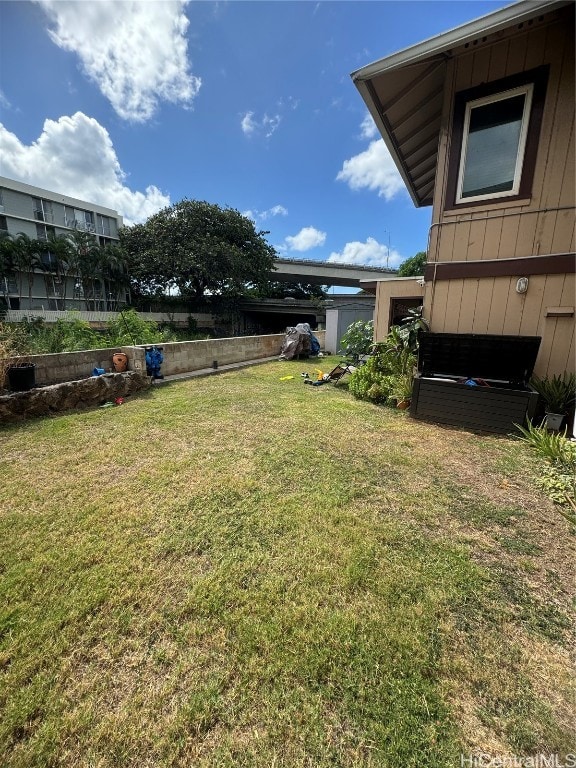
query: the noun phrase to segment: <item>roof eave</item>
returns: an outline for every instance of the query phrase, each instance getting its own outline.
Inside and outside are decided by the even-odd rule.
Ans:
[[[574,0],[521,0],[494,12],[480,17],[472,21],[390,55],[365,66],[351,73],[351,77],[357,86],[363,81],[369,80],[387,71],[419,62],[425,59],[436,56],[476,38],[480,35],[487,36],[544,13],[548,13],[564,6],[573,4]]]
[[[368,109],[395,164],[401,176],[413,202],[416,207],[422,207],[422,202],[418,197],[400,154],[391,138],[388,127],[384,122],[375,102],[367,81],[358,81],[356,85]]]

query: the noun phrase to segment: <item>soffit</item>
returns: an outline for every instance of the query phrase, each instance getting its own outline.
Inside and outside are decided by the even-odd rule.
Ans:
[[[495,35],[512,34],[526,21],[570,4],[570,0],[524,0],[412,47],[380,60],[352,73],[353,80],[368,108],[417,207],[432,205],[448,61],[454,56],[467,51],[469,46],[486,45],[492,43]]]

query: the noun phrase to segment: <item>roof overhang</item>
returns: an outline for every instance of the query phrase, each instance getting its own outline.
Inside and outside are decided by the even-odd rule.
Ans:
[[[488,37],[565,6],[573,4],[573,0],[523,0],[386,57],[353,72],[351,76],[370,112],[406,185],[416,207],[432,205],[446,78],[447,62],[455,55],[455,51],[473,43],[485,43]]]

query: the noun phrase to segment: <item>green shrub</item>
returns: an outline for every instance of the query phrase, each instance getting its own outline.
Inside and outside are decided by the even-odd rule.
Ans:
[[[133,308],[120,313],[116,319],[109,322],[107,329],[107,346],[123,346],[153,344],[175,340],[175,336],[170,328],[159,329],[157,322],[143,320]]]
[[[373,345],[373,353],[366,363],[353,372],[349,381],[348,389],[355,397],[381,403],[401,400],[409,396],[416,357],[406,341],[398,332],[397,327],[393,327],[384,342]]]
[[[373,321],[363,321],[359,320],[351,324],[341,338],[341,345],[342,349],[339,352],[354,360],[358,360],[360,357],[369,353],[373,345],[374,327]]]
[[[549,431],[543,426],[535,426],[530,421],[526,428],[516,425],[522,435],[520,439],[529,445],[543,458],[553,464],[556,464],[568,470],[576,470],[576,444],[567,438],[565,434]]]
[[[568,518],[575,523],[574,511],[576,511],[576,443],[568,439],[565,434],[548,431],[544,426],[534,426],[530,421],[526,428],[516,425],[522,435],[521,440],[525,442],[546,462],[540,469],[540,474],[536,481],[552,500],[560,504],[568,504],[571,508]]]

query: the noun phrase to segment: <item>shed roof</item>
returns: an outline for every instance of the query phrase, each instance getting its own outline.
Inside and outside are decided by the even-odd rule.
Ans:
[[[482,44],[492,35],[521,25],[565,6],[573,4],[573,0],[520,0],[520,1],[386,57],[353,72],[351,76],[378,127],[416,206],[432,205],[441,124],[447,63],[455,54],[456,49],[466,50],[467,46]]]

